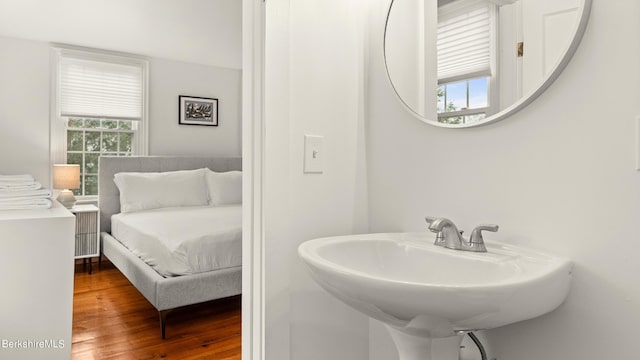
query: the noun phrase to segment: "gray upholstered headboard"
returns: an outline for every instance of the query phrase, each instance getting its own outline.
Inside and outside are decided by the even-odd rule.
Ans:
[[[159,172],[179,170],[192,170],[206,167],[214,171],[221,172],[236,170],[242,170],[242,162],[240,157],[216,157],[212,158],[198,157],[150,156],[118,157],[108,156],[101,156],[99,160],[99,194],[100,224],[101,232],[111,232],[111,216],[120,212],[120,205],[119,192],[113,180],[116,173],[121,172]]]

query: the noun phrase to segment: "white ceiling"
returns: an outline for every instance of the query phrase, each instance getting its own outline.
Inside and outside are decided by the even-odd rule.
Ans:
[[[12,37],[76,45],[215,66],[237,69],[242,67],[242,51],[241,0],[0,0],[0,36]]]

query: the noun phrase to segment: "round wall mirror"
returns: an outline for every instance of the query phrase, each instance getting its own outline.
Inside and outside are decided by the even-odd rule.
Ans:
[[[526,106],[538,96],[552,83],[569,61],[579,43],[586,26],[592,0],[391,0],[384,32],[384,54],[387,73],[394,90],[407,109],[420,119],[430,124],[443,127],[460,128],[482,125],[503,119]]]

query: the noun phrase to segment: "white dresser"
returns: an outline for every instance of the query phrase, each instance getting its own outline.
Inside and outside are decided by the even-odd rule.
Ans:
[[[59,204],[55,203],[53,208],[45,210],[0,211],[0,301],[0,359],[70,359],[71,347],[74,263],[75,216]]]

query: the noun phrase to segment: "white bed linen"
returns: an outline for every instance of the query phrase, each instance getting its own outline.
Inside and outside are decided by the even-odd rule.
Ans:
[[[175,207],[158,209],[129,213],[120,213],[112,216],[112,235],[163,276],[185,275],[232,267],[241,266],[242,210],[241,205],[213,206]]]

